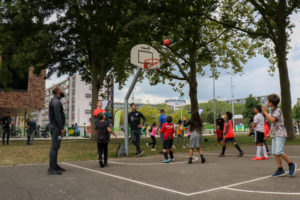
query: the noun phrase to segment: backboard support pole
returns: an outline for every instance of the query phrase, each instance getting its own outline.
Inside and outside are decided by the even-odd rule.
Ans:
[[[135,75],[127,92],[124,101],[124,107],[125,111],[124,116],[124,125],[125,135],[124,140],[126,156],[130,155],[129,154],[129,135],[128,118],[128,109],[129,111],[128,105],[129,107],[128,103],[130,96],[142,71],[142,68],[138,68],[138,69]]]

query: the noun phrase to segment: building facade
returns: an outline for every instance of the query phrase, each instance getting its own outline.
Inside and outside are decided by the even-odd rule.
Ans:
[[[33,119],[37,122],[42,126],[46,126],[49,122],[49,104],[52,98],[53,98],[52,89],[57,86],[60,86],[63,90],[66,96],[60,100],[63,106],[66,118],[66,126],[71,126],[76,123],[80,126],[88,126],[91,121],[91,114],[92,92],[92,88],[91,84],[89,84],[81,80],[81,75],[74,75],[69,77],[63,81],[54,85],[50,87],[45,90],[45,103],[43,109],[39,111],[33,113]],[[99,93],[99,99],[108,99],[107,92],[112,91],[111,87],[110,89],[104,88]]]
[[[32,66],[28,71],[28,78],[27,85],[26,89],[22,90],[16,89],[7,90],[3,89],[0,90],[0,118],[8,112],[9,112],[14,124],[18,127],[23,127],[25,122],[25,118],[28,113],[37,110],[43,109],[44,105],[45,87],[45,79],[44,79],[46,71],[44,69],[38,76],[33,73],[34,68]]]
[[[186,101],[183,99],[167,99],[166,101],[165,99],[165,103],[169,106],[171,107],[171,109],[175,111],[179,110],[186,105]]]

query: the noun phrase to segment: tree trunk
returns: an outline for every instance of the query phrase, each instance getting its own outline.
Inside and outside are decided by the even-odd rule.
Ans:
[[[293,126],[292,115],[291,95],[290,88],[290,84],[287,63],[287,36],[288,38],[286,31],[287,26],[286,9],[286,2],[282,0],[280,0],[277,9],[278,13],[278,17],[276,21],[277,25],[277,37],[275,40],[275,49],[278,62],[277,66],[278,66],[280,82],[281,92],[281,101],[284,120],[284,123],[287,130],[288,135],[288,139],[295,139],[295,135]]]
[[[191,62],[191,66],[190,75],[189,73],[190,80],[188,81],[189,85],[189,94],[191,102],[191,113],[195,112],[197,111],[198,113],[199,108],[197,94],[197,88],[198,84],[197,81],[196,64],[194,62],[194,58],[193,53],[190,57]]]
[[[96,65],[93,65],[92,68],[92,84],[92,94],[91,113],[91,139],[93,140],[96,138],[95,123],[93,112],[96,108],[97,102],[99,98],[99,92],[101,88],[101,85],[103,85],[104,78],[106,74],[105,75],[104,67],[104,63],[101,63],[100,69],[99,71]]]
[[[281,102],[284,119],[285,126],[287,130],[288,134],[288,139],[295,139],[292,116],[291,94],[290,89],[290,84],[288,70],[286,59],[286,55],[285,50],[282,46],[278,47],[278,51],[276,51],[278,62],[279,76],[280,80],[281,96]]]

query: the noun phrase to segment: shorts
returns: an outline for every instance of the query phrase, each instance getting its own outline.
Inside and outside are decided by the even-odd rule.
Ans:
[[[164,140],[163,143],[163,149],[166,149],[167,150],[172,148],[173,144],[173,140]]]
[[[264,143],[264,136],[265,138],[264,133],[257,131],[255,133],[255,142],[256,144],[263,143]]]
[[[276,137],[272,138],[272,154],[275,155],[280,155],[284,154],[284,151],[283,150],[286,139],[285,137]]]
[[[217,142],[219,142],[223,141],[223,137],[219,137],[221,138],[217,138]]]
[[[233,138],[225,138],[225,143],[232,142],[230,143],[235,143],[236,142],[235,137],[231,137]]]

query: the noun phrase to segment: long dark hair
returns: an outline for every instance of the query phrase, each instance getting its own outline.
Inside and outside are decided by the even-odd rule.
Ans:
[[[201,133],[203,125],[202,123],[202,119],[201,119],[199,114],[197,111],[192,113],[192,117],[190,121],[190,128],[191,132],[195,130],[199,133]]]

